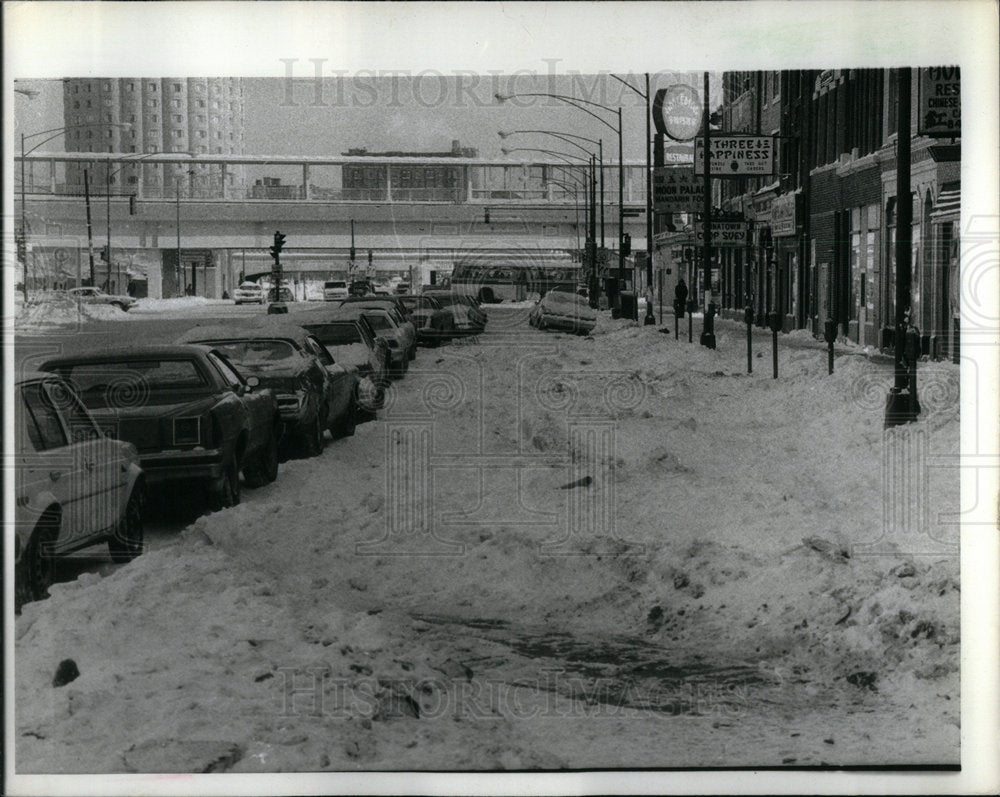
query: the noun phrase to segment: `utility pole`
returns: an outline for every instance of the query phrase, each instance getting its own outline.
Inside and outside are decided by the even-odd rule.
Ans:
[[[705,303],[703,321],[703,330],[700,341],[702,345],[712,349],[716,348],[713,313],[715,304],[712,299],[711,236],[711,213],[712,209],[710,159],[710,118],[709,73],[705,71],[704,76],[703,141],[703,169],[704,191],[703,218],[702,230],[703,234],[703,258]]]
[[[646,237],[647,263],[646,276],[647,284],[651,289],[653,282],[653,231],[651,175],[652,171],[651,136],[650,79],[649,73],[645,73],[646,128]],[[659,322],[662,323],[662,289],[661,291],[660,301],[661,307]]]
[[[89,270],[91,287],[96,286],[95,273],[91,212],[89,188],[89,171],[85,167],[84,172],[85,206],[86,206],[86,218],[88,242]]]
[[[920,408],[917,398],[916,363],[919,352],[912,349],[907,357],[907,343],[916,350],[915,341],[908,341],[911,297],[912,209],[910,172],[911,160],[911,67],[896,70],[898,131],[896,144],[897,152],[896,220],[895,258],[896,262],[894,358],[894,387],[890,390],[885,413],[885,427],[916,421]]]

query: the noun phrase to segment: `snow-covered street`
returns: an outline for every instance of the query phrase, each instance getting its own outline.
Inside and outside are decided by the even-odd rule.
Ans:
[[[538,769],[697,766],[957,764],[959,751],[959,586],[958,537],[959,369],[948,363],[922,363],[920,422],[883,432],[882,419],[892,365],[840,348],[834,375],[827,375],[826,348],[803,333],[782,337],[778,380],[771,379],[770,348],[755,340],[754,372],[747,376],[744,326],[718,320],[716,351],[603,315],[593,335],[544,334],[527,326],[527,308],[491,307],[486,334],[420,353],[405,379],[394,383],[384,411],[349,438],[328,442],[322,456],[283,463],[276,483],[244,492],[241,505],[202,516],[129,564],[53,586],[50,599],[28,604],[16,622],[16,751],[18,772],[98,772]],[[52,675],[63,659],[74,659],[81,675],[54,689]]]

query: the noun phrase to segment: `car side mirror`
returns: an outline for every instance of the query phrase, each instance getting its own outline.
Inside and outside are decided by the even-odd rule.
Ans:
[[[255,376],[248,376],[245,381],[248,389],[252,390],[259,386],[260,382],[259,378]]]

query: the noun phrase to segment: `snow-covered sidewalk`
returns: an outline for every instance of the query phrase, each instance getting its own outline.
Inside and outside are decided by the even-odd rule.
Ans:
[[[782,347],[779,380],[770,379],[770,354],[748,377],[741,325],[719,324],[714,352],[630,322],[605,320],[586,338],[502,325],[473,344],[422,351],[405,379],[395,383],[381,417],[313,459],[286,463],[274,484],[245,494],[241,506],[201,517],[169,548],[143,556],[104,579],[92,574],[54,588],[51,599],[26,606],[16,625],[17,768],[23,772],[220,770],[473,769],[924,763],[958,762],[959,592],[956,527],[939,524],[958,508],[958,468],[930,468],[923,495],[892,468],[903,458],[916,469],[958,455],[958,366],[931,363],[925,370],[924,413],[911,427],[882,432],[882,414],[892,369],[861,357],[843,357],[830,377],[821,349]],[[79,679],[54,689],[51,674],[66,657],[79,665]],[[904,512],[928,501],[924,527],[903,522]]]

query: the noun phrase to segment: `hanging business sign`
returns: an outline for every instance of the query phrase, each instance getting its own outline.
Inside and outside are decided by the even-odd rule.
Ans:
[[[793,193],[778,196],[771,202],[770,225],[771,233],[774,237],[795,235],[797,223],[797,194]]]
[[[919,135],[935,137],[961,137],[961,111],[960,72],[959,67],[930,67],[919,69],[918,90],[919,101],[917,123]]]
[[[653,205],[656,213],[695,212],[704,202],[703,177],[695,175],[690,167],[655,167],[653,171]]]
[[[711,245],[722,247],[741,247],[747,245],[748,227],[746,221],[721,221],[713,219],[711,226]],[[698,246],[704,246],[704,225],[699,222],[695,228],[695,239],[694,243]]]
[[[775,173],[774,152],[774,137],[768,136],[713,134],[710,139],[711,152],[710,161],[710,172],[713,177],[767,176]],[[704,170],[703,142],[700,138],[695,140],[694,168],[695,174],[702,174]]]
[[[695,138],[701,126],[702,118],[702,106],[699,94],[693,87],[683,84],[676,84],[667,88],[658,90],[654,96],[652,114],[654,125],[657,131],[676,141],[688,141]]]

